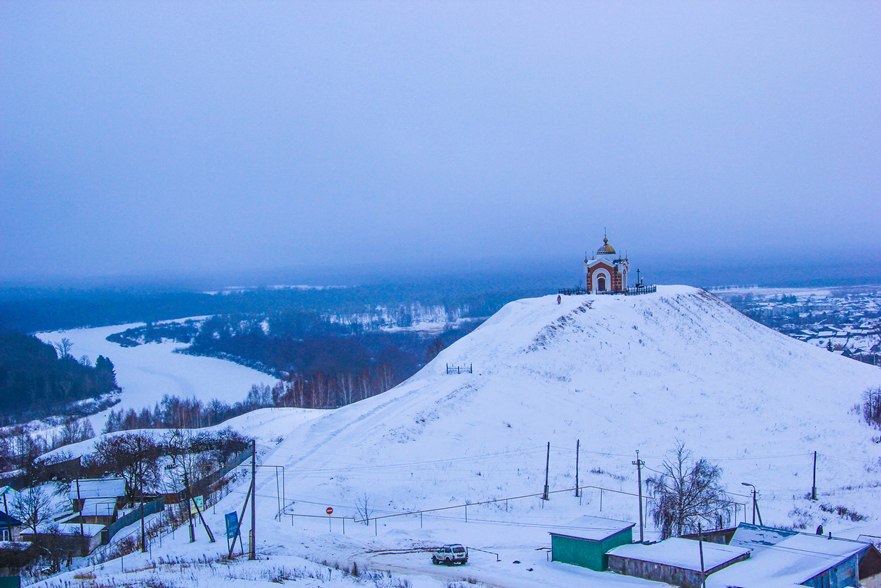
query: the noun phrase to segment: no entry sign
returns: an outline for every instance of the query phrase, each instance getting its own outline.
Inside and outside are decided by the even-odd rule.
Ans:
[[[326,512],[328,515],[332,515],[333,511],[333,508],[331,507],[327,507],[326,510]]]

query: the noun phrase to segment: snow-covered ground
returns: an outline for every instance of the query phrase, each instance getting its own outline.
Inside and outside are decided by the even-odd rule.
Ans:
[[[794,340],[755,323],[708,293],[676,285],[645,296],[571,296],[558,305],[554,296],[512,302],[468,336],[453,344],[416,375],[389,392],[291,426],[280,444],[263,448],[261,462],[285,467],[286,514],[278,518],[278,489],[273,468],[259,469],[257,484],[257,535],[260,563],[168,567],[161,577],[189,584],[240,583],[268,585],[267,571],[278,565],[305,566],[301,558],[389,571],[417,586],[446,586],[473,581],[492,586],[646,586],[652,584],[547,561],[548,531],[586,514],[636,522],[638,510],[636,492],[635,450],[646,463],[645,477],[654,474],[677,441],[723,468],[723,480],[735,501],[750,502],[742,482],[755,483],[765,524],[814,527],[819,523],[838,536],[857,538],[862,533],[881,535],[881,446],[854,409],[866,387],[881,385],[881,371]],[[153,548],[152,559],[213,557],[227,549],[224,543],[209,544],[202,533],[192,546],[180,532],[174,540]],[[474,550],[467,567],[432,567],[428,553],[401,552],[455,541],[499,555]],[[576,439],[581,441],[579,483],[590,486],[579,500],[571,491],[553,493],[548,502],[533,496],[543,489],[547,442],[551,443],[549,484],[552,492],[574,487]],[[211,510],[206,518],[216,533],[223,529],[223,513],[240,510],[247,486],[240,486]],[[146,569],[129,576],[112,561],[100,575],[116,583],[145,582]],[[817,478],[820,501],[810,502],[812,451],[819,451]],[[824,511],[841,505],[865,518],[857,522]],[[314,584],[328,586],[365,585],[363,580],[341,577]],[[366,499],[374,519],[369,526],[354,523]],[[148,568],[149,556],[126,556],[125,567]],[[447,375],[445,365],[474,365],[474,373]],[[450,509],[388,518],[375,517],[444,507]],[[348,521],[326,519],[328,505]],[[736,520],[752,517],[750,510],[739,507]],[[246,515],[242,528],[245,538],[252,523]],[[658,536],[648,520],[646,539]],[[281,419],[272,428],[287,429]]]
[[[115,365],[118,383],[122,389],[121,402],[114,409],[151,409],[167,394],[186,398],[195,397],[206,403],[215,398],[227,403],[232,403],[244,400],[253,384],[275,384],[272,376],[225,360],[174,353],[181,344],[171,341],[145,344],[134,347],[123,347],[106,339],[108,335],[143,325],[143,322],[112,326],[37,333],[40,339],[49,343],[58,343],[64,336],[73,343],[72,354],[77,357],[87,355],[93,363],[99,354],[109,358]],[[100,432],[106,419],[106,411],[91,417],[93,428]]]

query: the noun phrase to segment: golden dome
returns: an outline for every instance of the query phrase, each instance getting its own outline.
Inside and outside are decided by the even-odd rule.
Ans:
[[[604,245],[597,250],[597,254],[601,255],[604,254],[616,254],[616,250],[609,243],[607,237],[604,236],[603,243],[604,241]]]

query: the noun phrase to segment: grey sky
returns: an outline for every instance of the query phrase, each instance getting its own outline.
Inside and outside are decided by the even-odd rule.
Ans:
[[[2,2],[0,18],[0,277],[16,278],[228,270],[326,264],[434,264],[465,259],[577,258],[599,245],[604,225],[615,245],[630,252],[727,257],[762,251],[786,256],[881,252],[881,2],[762,2],[260,2]]]

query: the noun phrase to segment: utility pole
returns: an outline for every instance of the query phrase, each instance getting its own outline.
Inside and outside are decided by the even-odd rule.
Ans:
[[[699,540],[699,547],[701,574],[701,580],[702,588],[706,588],[706,577],[704,560],[703,547],[703,540],[701,524],[698,522]]]
[[[76,479],[77,500],[80,507],[80,535],[84,537],[83,512],[83,504],[80,493],[79,474]],[[4,493],[4,507],[5,505],[5,495]]]
[[[143,503],[144,498],[143,495],[140,498],[140,515],[141,537],[141,549],[142,553],[146,553],[147,551],[145,536],[144,508]]]
[[[742,482],[743,486],[751,487],[752,492],[753,512],[752,520],[752,524],[755,525],[756,521],[756,517],[758,514],[759,525],[763,525],[761,514],[758,508],[757,497],[757,489],[753,484]]]
[[[549,460],[550,446],[550,442],[547,442],[546,471],[544,489],[542,499],[546,501],[549,500]]]
[[[256,442],[255,438],[252,442],[252,449],[251,472],[252,476],[251,481],[251,529],[250,533],[251,539],[249,553],[249,560],[256,560],[256,489],[255,485],[256,465]]]
[[[639,506],[639,515],[640,537],[640,543],[644,542],[644,534],[643,507],[642,492],[641,471],[641,467],[646,463],[639,458],[639,450],[636,450],[636,460],[631,463],[636,466],[638,471],[638,484]]]
[[[578,439],[576,445],[576,461],[575,484],[576,488],[575,489],[575,496],[578,497],[580,496],[579,478],[579,463],[580,443],[580,439]]]
[[[191,510],[191,504],[192,498],[189,485],[186,464],[187,463],[183,462],[183,469],[186,500],[186,510],[188,518],[189,538],[191,543],[195,542],[195,534]]]
[[[816,476],[817,456],[817,451],[813,451],[813,476],[811,498],[813,500],[817,500]]]

